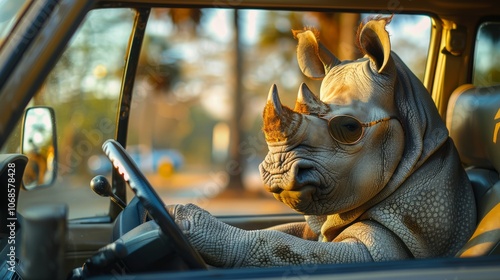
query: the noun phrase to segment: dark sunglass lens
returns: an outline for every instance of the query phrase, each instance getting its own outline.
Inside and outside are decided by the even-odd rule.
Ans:
[[[352,117],[346,116],[337,116],[330,120],[329,125],[330,131],[333,137],[338,141],[344,143],[353,143],[359,140],[361,136],[362,132],[362,127],[361,123]]]

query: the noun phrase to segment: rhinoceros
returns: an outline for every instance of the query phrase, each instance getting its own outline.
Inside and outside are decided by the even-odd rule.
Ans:
[[[471,186],[455,148],[429,94],[422,84],[390,48],[389,35],[385,28],[390,19],[381,17],[372,19],[361,25],[358,34],[358,44],[365,57],[352,61],[341,61],[319,42],[313,30],[293,31],[298,40],[297,55],[300,70],[311,79],[322,79],[319,97],[312,93],[305,84],[301,84],[294,109],[281,105],[276,85],[271,87],[263,115],[263,129],[269,152],[260,166],[260,173],[266,188],[277,199],[305,216],[305,222],[281,225],[268,229],[247,231],[222,223],[202,209],[192,204],[172,207],[171,211],[180,227],[208,264],[221,267],[253,267],[312,264],[364,262],[452,256],[462,247],[471,235],[476,225],[475,203]]]

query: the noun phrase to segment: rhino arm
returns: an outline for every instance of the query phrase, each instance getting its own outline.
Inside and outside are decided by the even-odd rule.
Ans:
[[[334,240],[334,242],[343,242],[347,240],[355,238],[364,244],[365,244],[370,254],[374,261],[400,260],[413,258],[413,256],[402,240],[394,233],[382,225],[375,221],[369,220],[357,222],[340,233]]]
[[[191,204],[185,206],[177,205],[170,210],[180,228],[208,264],[219,267],[256,267],[338,263],[378,261],[394,259],[400,259],[409,257],[400,240],[393,234],[376,222],[360,222],[349,227],[332,242],[322,242],[307,240],[276,230],[264,230],[246,231],[221,222],[204,210]]]

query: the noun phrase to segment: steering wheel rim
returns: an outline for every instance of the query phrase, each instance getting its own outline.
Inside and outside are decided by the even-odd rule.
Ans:
[[[198,252],[196,251],[177,225],[166,209],[161,199],[144,175],[137,166],[120,143],[112,139],[108,139],[102,146],[103,151],[111,162],[113,166],[128,184],[144,207],[149,213],[151,217],[158,225],[163,233],[172,239],[174,247],[181,257],[191,269],[207,269],[206,264]]]

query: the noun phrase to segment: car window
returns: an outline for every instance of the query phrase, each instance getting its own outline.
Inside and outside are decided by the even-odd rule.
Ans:
[[[28,0],[2,0],[0,3],[0,47],[2,46],[6,38],[11,31],[14,27],[22,14],[32,1]]]
[[[129,150],[153,185],[167,204],[192,202],[217,215],[292,213],[290,209],[265,192],[260,178],[258,166],[268,151],[262,131],[262,112],[270,86],[274,83],[279,84],[282,102],[293,107],[299,85],[305,81],[315,93],[319,92],[319,82],[306,79],[300,71],[295,56],[297,46],[290,29],[301,29],[305,26],[313,27],[320,31],[320,40],[341,59],[355,59],[361,56],[355,44],[356,31],[360,21],[374,15],[366,14],[281,11],[205,9],[153,9],[148,23],[135,85],[128,138]],[[395,15],[388,28],[391,38],[392,47],[422,81],[423,80],[430,38],[431,22],[429,16],[411,15]]]
[[[30,106],[44,105],[54,108],[56,118],[58,153],[58,177],[53,187],[22,192],[18,207],[22,214],[23,209],[33,204],[61,202],[69,205],[69,218],[76,218],[107,214],[109,206],[109,198],[100,197],[91,191],[89,185],[91,178],[97,174],[106,175],[110,179],[110,170],[107,166],[108,161],[103,156],[101,146],[106,139],[114,138],[116,119],[126,52],[136,12],[129,9],[106,9],[91,11],[71,41],[68,47],[31,102]],[[12,152],[16,152],[19,141],[19,134],[14,134],[6,145]]]
[[[475,49],[473,71],[473,84],[479,86],[488,86],[498,84],[500,83],[500,22],[486,22],[480,25],[477,36],[475,45]]]

